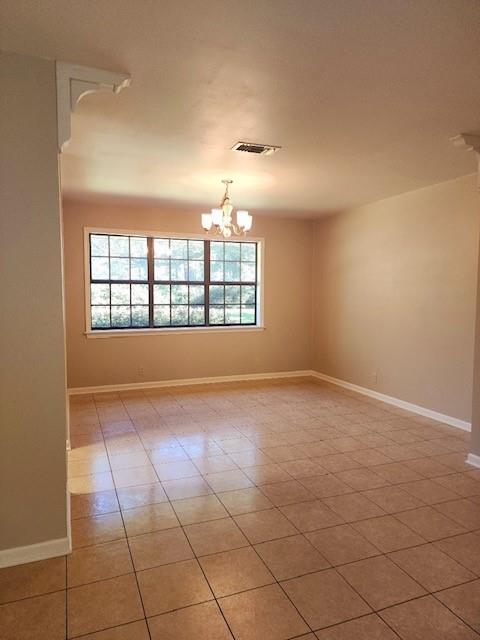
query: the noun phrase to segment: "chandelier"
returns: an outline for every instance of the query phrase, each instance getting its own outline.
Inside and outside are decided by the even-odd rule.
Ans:
[[[243,210],[237,210],[236,215],[236,225],[232,219],[233,206],[230,201],[229,192],[229,186],[234,181],[227,179],[221,180],[225,187],[225,192],[219,208],[212,209],[210,213],[205,213],[201,214],[202,228],[208,232],[213,228],[214,232],[228,239],[232,234],[239,235],[244,235],[251,229],[253,221],[251,214],[247,211]]]

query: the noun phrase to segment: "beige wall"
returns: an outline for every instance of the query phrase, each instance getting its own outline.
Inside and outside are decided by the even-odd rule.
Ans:
[[[312,222],[255,216],[252,236],[265,238],[264,309],[265,330],[252,332],[217,332],[179,333],[113,338],[87,339],[85,333],[83,227],[103,227],[109,229],[138,230],[197,234],[201,231],[199,210],[187,212],[165,207],[66,200],[64,204],[64,223],[68,382],[69,388],[126,383],[305,369],[310,368],[311,322],[311,276]],[[144,369],[143,377],[138,374],[139,367]]]
[[[471,446],[470,452],[480,457],[480,263],[479,261],[478,270],[477,283],[476,306],[475,340],[474,357],[473,395],[472,404],[472,423]]]
[[[332,376],[465,420],[471,419],[475,300],[478,241],[478,202],[473,175],[320,219],[317,223],[256,216],[253,234],[266,238],[265,289],[265,331],[252,333],[181,333],[102,339],[85,338],[83,239],[84,226],[186,233],[199,233],[198,213],[150,206],[87,201],[66,201],[64,206],[68,373],[68,387],[78,387],[160,380],[312,368]]]
[[[255,216],[254,235],[266,238],[265,293],[265,332],[197,333],[87,340],[84,335],[83,226],[198,233],[199,214],[142,206],[70,202],[64,207],[68,336],[68,383],[72,387],[194,377],[315,368],[326,373],[462,419],[470,420],[478,239],[478,204],[474,177],[467,177],[377,203],[314,223]],[[2,95],[1,112],[2,189],[0,243],[2,274],[0,417],[0,550],[63,538],[67,535],[65,448],[66,421],[61,236],[56,143],[54,63],[49,61],[2,53],[0,60]],[[480,454],[480,437],[477,432],[473,450]],[[475,419],[480,428],[480,411],[477,397]]]
[[[0,63],[2,99],[0,103],[2,186],[0,225],[1,287],[1,328],[0,433],[0,550],[64,538],[67,534],[66,495],[66,455],[65,446],[66,414],[64,328],[63,317],[61,232],[57,156],[55,68],[51,61],[2,53]]]
[[[474,175],[402,195],[321,220],[316,224],[314,258],[314,322],[313,367],[326,374],[468,421],[471,417],[472,379],[478,239],[478,200]]]

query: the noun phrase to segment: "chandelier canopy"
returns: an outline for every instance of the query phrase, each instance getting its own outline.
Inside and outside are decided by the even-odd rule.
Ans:
[[[201,214],[202,226],[208,233],[212,228],[214,232],[226,238],[236,235],[244,235],[251,229],[253,221],[252,215],[247,210],[237,210],[236,215],[236,225],[233,221],[232,217],[233,207],[230,200],[229,193],[229,185],[234,182],[228,178],[221,181],[225,186],[225,192],[219,208],[212,209],[210,213],[205,213]]]

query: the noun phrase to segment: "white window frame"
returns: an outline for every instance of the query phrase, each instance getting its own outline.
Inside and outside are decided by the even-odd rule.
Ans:
[[[175,233],[156,230],[145,231],[98,227],[84,227],[84,265],[85,325],[84,335],[88,338],[100,339],[105,338],[156,335],[185,334],[194,334],[206,332],[256,332],[265,330],[264,319],[264,275],[265,253],[265,238],[245,236],[226,239],[221,236],[215,236],[207,234]],[[237,242],[256,242],[258,246],[257,255],[257,299],[256,316],[258,322],[254,325],[244,326],[240,325],[228,326],[168,327],[137,329],[108,329],[96,330],[91,328],[90,281],[90,244],[89,240],[90,234],[124,235],[146,237],[218,241]]]

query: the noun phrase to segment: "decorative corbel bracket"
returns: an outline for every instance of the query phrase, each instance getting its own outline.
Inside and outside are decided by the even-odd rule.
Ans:
[[[71,136],[71,115],[80,99],[90,93],[100,90],[107,90],[117,94],[125,87],[130,85],[131,79],[128,74],[118,73],[56,61],[57,116],[58,144],[59,154],[63,151]]]
[[[455,146],[465,149],[469,151],[474,151],[476,155],[478,166],[478,178],[477,187],[480,191],[480,134],[460,134],[450,139]]]

